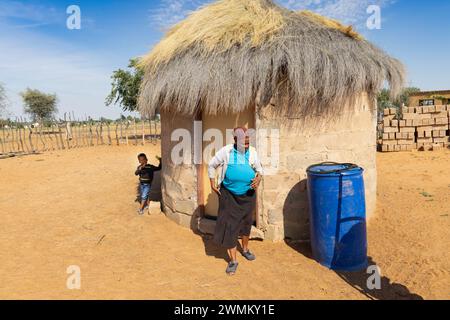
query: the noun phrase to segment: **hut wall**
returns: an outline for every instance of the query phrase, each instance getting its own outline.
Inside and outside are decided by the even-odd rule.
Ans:
[[[189,159],[193,156],[192,138],[194,137],[193,130],[193,118],[185,116],[175,115],[169,113],[161,112],[161,139],[163,166],[161,173],[161,184],[163,200],[163,210],[167,217],[179,224],[185,227],[191,228],[196,225],[195,218],[198,210],[197,201],[197,187],[196,168]],[[176,130],[186,130],[190,133],[187,142],[191,147],[185,154],[181,153],[186,159],[183,164],[174,164],[171,154],[174,147],[178,146],[180,141],[172,141],[172,133]]]
[[[375,211],[377,178],[376,171],[376,113],[371,111],[375,107],[365,95],[358,98],[354,106],[338,114],[307,119],[301,118],[288,118],[274,114],[275,106],[263,108],[259,113],[256,125],[260,129],[279,129],[279,166],[276,174],[265,177],[260,191],[258,204],[261,223],[260,227],[265,231],[265,239],[277,241],[289,238],[296,240],[305,240],[309,238],[309,229],[308,206],[306,183],[306,170],[309,165],[327,161],[356,163],[366,169],[364,173],[366,192],[367,213],[369,217]],[[259,152],[264,151],[259,140]],[[268,165],[262,156],[264,167]]]

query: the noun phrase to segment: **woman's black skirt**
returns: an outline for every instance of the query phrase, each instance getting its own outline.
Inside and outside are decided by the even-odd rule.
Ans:
[[[246,195],[240,196],[233,195],[229,190],[222,186],[220,190],[219,203],[218,218],[215,229],[214,238],[214,242],[228,250],[237,246],[239,236],[249,236],[250,234],[253,223],[253,218],[256,205],[256,193],[254,190],[250,190]]]

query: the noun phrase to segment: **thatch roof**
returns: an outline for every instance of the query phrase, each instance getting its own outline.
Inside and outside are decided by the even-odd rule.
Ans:
[[[366,92],[373,98],[387,81],[393,95],[399,94],[404,82],[404,69],[401,63],[365,40],[350,27],[308,11],[296,12],[279,7],[270,0],[219,0],[200,9],[172,28],[167,34],[141,62],[146,71],[139,101],[140,112],[151,114],[158,108],[186,114],[193,114],[200,109],[210,114],[225,112],[239,112],[252,105],[266,106],[270,103],[286,106],[290,111],[320,112],[341,106],[360,93]]]

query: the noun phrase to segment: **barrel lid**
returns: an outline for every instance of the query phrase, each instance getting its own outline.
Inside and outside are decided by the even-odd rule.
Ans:
[[[317,164],[310,166],[307,170],[308,174],[320,176],[338,176],[342,175],[347,176],[359,174],[364,170],[357,165],[349,163],[344,163],[326,162],[324,163]]]

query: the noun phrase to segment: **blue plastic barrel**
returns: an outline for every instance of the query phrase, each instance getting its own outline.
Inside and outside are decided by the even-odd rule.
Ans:
[[[308,167],[308,193],[310,209],[311,246],[314,258],[321,264],[333,270],[344,271],[359,271],[364,269],[368,266],[367,250],[366,211],[363,169],[353,164],[322,163]]]

